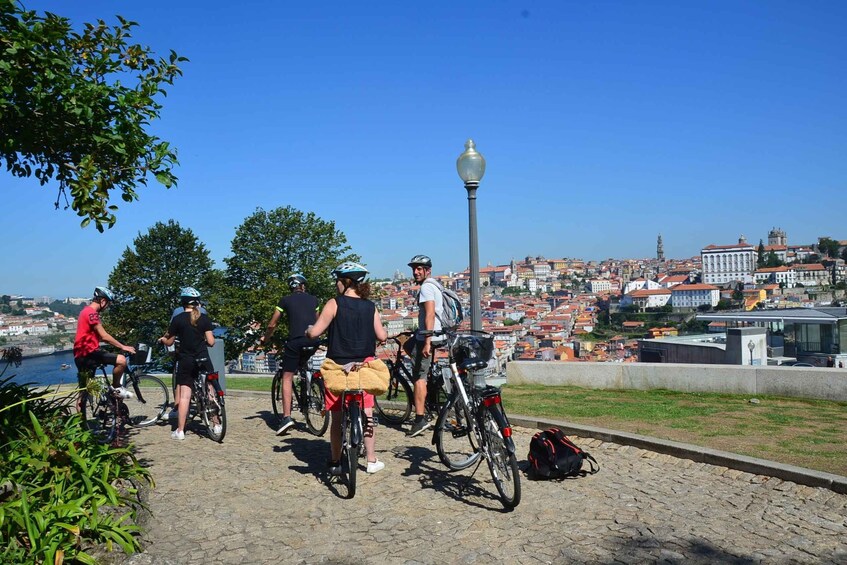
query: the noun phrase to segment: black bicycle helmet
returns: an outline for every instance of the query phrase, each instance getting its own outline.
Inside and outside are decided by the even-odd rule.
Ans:
[[[292,290],[298,288],[302,285],[306,285],[306,279],[303,275],[299,274],[294,274],[288,277],[287,281],[288,285]]]
[[[105,287],[101,286],[95,287],[93,296],[96,299],[104,298],[110,302],[114,302],[114,295],[111,290]]]
[[[408,264],[409,267],[413,268],[417,266],[424,266],[428,268],[432,268],[432,262],[429,256],[423,255],[415,255]]]
[[[364,282],[369,272],[364,266],[354,262],[344,262],[333,270],[331,273],[335,279],[344,278],[348,278],[358,283]]]

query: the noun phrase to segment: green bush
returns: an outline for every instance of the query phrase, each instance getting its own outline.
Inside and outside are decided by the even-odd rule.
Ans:
[[[69,410],[70,398],[53,399],[54,393],[37,392],[27,386],[16,384],[7,379],[0,379],[0,448],[0,539],[5,540],[0,549],[0,563],[59,563],[66,562],[95,563],[89,548],[102,546],[111,551],[117,543],[127,554],[139,550],[138,527],[134,524],[136,485],[141,480],[152,482],[148,471],[141,467],[129,448],[98,444],[79,418]],[[4,350],[4,360],[9,360]]]

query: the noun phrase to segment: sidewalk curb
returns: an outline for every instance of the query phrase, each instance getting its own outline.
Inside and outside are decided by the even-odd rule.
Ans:
[[[555,420],[541,420],[521,415],[509,415],[509,421],[515,425],[542,430],[554,426],[562,429],[565,433],[633,447],[708,464],[725,467],[752,474],[769,476],[807,486],[825,488],[840,494],[847,494],[847,477],[838,475],[712,449],[704,447],[629,433]]]
[[[509,415],[511,424],[523,427],[542,430],[552,427],[558,427],[568,434],[595,439],[616,444],[630,446],[683,459],[724,467],[756,475],[769,476],[811,487],[825,488],[840,494],[847,494],[847,477],[843,476],[741,455],[690,444],[591,426],[571,423],[559,420],[549,419],[542,420],[524,415]],[[269,395],[267,391],[228,391],[227,395],[248,397]]]

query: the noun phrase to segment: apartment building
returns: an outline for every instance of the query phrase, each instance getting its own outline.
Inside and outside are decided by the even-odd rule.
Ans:
[[[747,242],[743,234],[736,245],[709,245],[701,250],[701,257],[703,273],[703,283],[708,284],[722,284],[732,281],[752,282],[756,264],[757,255],[755,247]]]
[[[671,288],[671,305],[675,308],[688,308],[695,309],[701,306],[706,305],[713,307],[717,305],[720,299],[720,289],[712,285],[704,284],[680,284]]]

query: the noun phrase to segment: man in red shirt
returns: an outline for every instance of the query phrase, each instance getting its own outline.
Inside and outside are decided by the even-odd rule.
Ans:
[[[121,378],[127,366],[126,356],[112,353],[100,348],[100,343],[105,342],[127,353],[134,354],[136,351],[134,347],[124,345],[107,332],[100,321],[100,313],[113,302],[113,293],[107,288],[97,286],[92,300],[88,306],[84,307],[79,316],[77,330],[73,348],[75,363],[79,372],[78,377],[80,387],[85,387],[89,378],[98,365],[114,365],[112,376],[112,390],[114,394],[122,398],[130,398],[133,394],[121,386]],[[77,408],[81,411],[82,395],[77,402]]]

